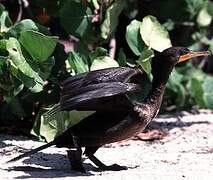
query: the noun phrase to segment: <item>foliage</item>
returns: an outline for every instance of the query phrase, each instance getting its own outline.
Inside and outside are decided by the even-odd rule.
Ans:
[[[177,1],[163,0],[156,1],[134,0],[53,0],[39,0],[29,1],[29,6],[25,7],[24,1],[20,0],[21,4],[12,0],[1,2],[6,6],[0,5],[0,98],[1,102],[0,109],[0,122],[4,124],[10,121],[17,122],[23,119],[34,124],[33,133],[41,138],[45,137],[48,141],[68,127],[79,121],[89,113],[87,112],[82,113],[76,112],[61,112],[52,118],[52,121],[45,122],[43,114],[51,105],[57,103],[59,99],[59,83],[70,75],[74,75],[96,69],[102,69],[107,67],[128,66],[141,68],[145,75],[138,81],[144,88],[149,87],[152,79],[151,68],[151,60],[157,51],[161,52],[172,45],[185,46],[193,50],[208,48],[213,50],[213,24],[212,20],[213,14],[213,3],[209,0],[181,0]],[[175,104],[175,109],[196,106],[203,108],[213,108],[212,84],[213,78],[209,72],[213,73],[211,57],[203,62],[198,59],[195,63],[191,62],[178,66],[169,79],[163,106],[167,109]],[[141,99],[146,93],[131,97],[134,99]],[[67,44],[71,43],[73,48],[67,50]],[[61,43],[61,39],[65,40],[65,50]],[[18,11],[13,9],[22,9],[24,13]],[[117,46],[111,44],[115,39]],[[113,54],[111,50],[117,50]],[[10,113],[4,113],[9,109]]]

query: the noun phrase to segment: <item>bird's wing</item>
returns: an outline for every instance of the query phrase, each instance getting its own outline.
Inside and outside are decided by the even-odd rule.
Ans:
[[[95,111],[100,110],[105,110],[109,108],[111,109],[115,108],[114,110],[116,110],[116,104],[117,105],[121,106],[120,107],[128,105],[123,103],[126,102],[124,103],[129,103],[125,95],[125,94],[129,92],[133,92],[138,90],[141,88],[137,85],[132,83],[110,82],[112,83],[104,83],[94,84],[79,88],[72,91],[66,91],[66,93],[62,94],[62,96],[60,102],[60,110],[72,110],[76,109],[91,110]]]
[[[73,76],[68,78],[64,81],[61,84],[62,90],[62,94],[67,91],[69,91],[77,89],[81,87],[86,86],[93,84],[105,83],[110,82],[126,82],[132,77],[136,75],[141,73],[140,70],[127,67],[116,67],[112,68],[109,68],[98,70],[88,72]]]
[[[58,104],[52,109],[45,114],[47,120],[54,114],[61,110],[71,110],[75,109],[80,110],[89,110],[93,109],[95,111],[99,109],[94,107],[98,107],[102,109],[107,109],[104,106],[110,107],[110,103],[112,108],[120,104],[119,108],[120,107],[128,106],[131,104],[125,95],[125,93],[133,91],[139,88],[138,86],[133,84],[125,84],[130,78],[136,75],[141,73],[140,70],[135,69],[127,67],[118,67],[114,68],[110,68],[92,71],[67,78],[66,80],[61,83],[61,96],[60,103]]]

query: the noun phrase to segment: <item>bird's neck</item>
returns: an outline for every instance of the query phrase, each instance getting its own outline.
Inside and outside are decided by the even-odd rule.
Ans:
[[[161,104],[163,97],[164,92],[170,75],[174,66],[168,65],[169,66],[164,66],[161,68],[153,68],[153,78],[152,87],[149,93],[145,99],[144,101],[145,105],[146,103],[151,109],[154,117],[156,115],[161,105]]]
[[[152,86],[152,87],[149,93],[145,99],[145,101],[153,104],[154,103],[160,99],[161,99],[164,93],[166,85],[166,82],[165,84],[163,83],[161,84],[160,84],[157,86]]]

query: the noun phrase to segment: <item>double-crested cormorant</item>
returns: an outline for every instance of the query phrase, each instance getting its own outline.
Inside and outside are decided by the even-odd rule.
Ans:
[[[148,95],[142,102],[132,103],[125,94],[139,90],[139,86],[132,83],[128,83],[128,80],[135,75],[140,74],[140,70],[127,67],[123,67],[103,69],[77,75],[66,79],[62,84],[60,104],[57,108],[54,108],[52,112],[59,110],[64,111],[79,110],[96,111],[93,114],[85,118],[77,124],[71,127],[51,142],[19,156],[10,161],[14,161],[30,155],[50,146],[55,145],[59,147],[76,148],[76,150],[68,150],[68,155],[73,169],[84,172],[84,168],[82,164],[82,152],[81,148],[85,147],[84,154],[97,166],[102,170],[121,170],[126,168],[115,164],[108,166],[104,164],[94,156],[94,153],[103,145],[123,140],[131,137],[142,131],[157,114],[161,104],[164,91],[170,74],[177,63],[199,56],[207,56],[211,53],[207,51],[197,52],[193,52],[183,47],[171,47],[156,55],[152,61],[152,70],[153,78],[152,87]]]

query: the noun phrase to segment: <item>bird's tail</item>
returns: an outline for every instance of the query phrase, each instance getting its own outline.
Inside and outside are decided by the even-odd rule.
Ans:
[[[6,162],[7,163],[8,163],[12,162],[17,161],[25,157],[31,156],[31,155],[36,153],[44,149],[56,144],[56,143],[54,140],[46,144],[32,150],[20,155],[19,156],[12,159]]]

